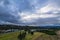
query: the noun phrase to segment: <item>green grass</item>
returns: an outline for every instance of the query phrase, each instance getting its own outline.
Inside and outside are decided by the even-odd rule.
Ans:
[[[0,35],[0,40],[17,40],[17,38],[19,34],[19,32],[11,32],[13,33],[9,33]]]
[[[17,32],[13,32],[4,34],[0,34],[0,40],[18,40],[18,36],[20,33],[20,31]],[[27,34],[24,40],[34,40],[38,38],[39,37],[46,38],[44,39],[49,39],[50,38],[51,39],[48,34],[38,32],[34,32],[34,34],[32,36],[31,34]],[[54,32],[49,32],[49,34],[52,33]],[[25,31],[21,31],[23,33]]]
[[[28,34],[27,36],[26,34],[25,40],[34,40],[41,35],[42,35],[42,33],[36,32],[35,31],[34,35]]]
[[[1,34],[0,35],[0,40],[18,40],[18,38],[17,38],[20,33],[21,32],[11,32],[13,33]],[[34,35],[28,34],[26,36],[24,40],[33,40],[39,36],[41,34],[39,32],[35,32]]]

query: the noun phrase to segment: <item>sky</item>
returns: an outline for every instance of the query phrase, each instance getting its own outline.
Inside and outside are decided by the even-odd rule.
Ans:
[[[16,24],[23,25],[36,26],[55,26],[59,25],[60,27],[60,0],[0,0],[0,24]]]

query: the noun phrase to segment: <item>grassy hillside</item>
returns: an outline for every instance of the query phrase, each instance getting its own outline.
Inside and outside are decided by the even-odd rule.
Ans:
[[[34,34],[33,35],[29,34],[27,34],[24,40],[57,40],[57,37],[54,35],[50,35],[43,33],[38,32],[34,32]],[[19,31],[17,32],[8,33],[4,34],[0,34],[0,40],[18,40],[18,35],[21,33]]]
[[[18,35],[21,33],[19,32],[11,32],[13,33],[1,34],[0,35],[0,40],[18,40]],[[28,34],[26,36],[24,40],[33,40],[38,37],[38,36],[42,34],[43,33],[35,32],[34,35]]]
[[[9,33],[0,35],[0,40],[17,40],[17,36],[19,35],[19,32],[12,32],[14,33]]]

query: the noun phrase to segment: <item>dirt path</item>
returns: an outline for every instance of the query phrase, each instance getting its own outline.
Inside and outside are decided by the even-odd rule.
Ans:
[[[45,34],[40,36],[35,39],[36,40],[60,40],[60,30],[56,31],[56,33],[58,35],[45,35]]]
[[[56,35],[51,36],[53,35],[44,35],[46,36],[42,35],[38,37],[34,40],[58,40],[56,36]]]
[[[60,30],[56,31],[57,36],[58,40],[60,40]]]

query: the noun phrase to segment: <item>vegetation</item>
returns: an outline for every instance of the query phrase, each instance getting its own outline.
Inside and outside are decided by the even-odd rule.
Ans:
[[[1,34],[0,35],[0,40],[17,40],[17,36],[19,35],[19,32],[11,32],[13,33]]]
[[[13,33],[1,34],[0,35],[0,40],[18,40],[18,35],[21,33],[19,32],[11,32]],[[35,32],[34,35],[28,34],[26,36],[24,40],[32,40],[39,36],[41,33],[37,32]]]
[[[30,27],[30,26],[24,26],[24,27],[23,26],[17,26],[17,25],[0,25],[0,40],[37,40],[38,39],[38,40],[42,38],[42,40],[47,40],[47,39],[51,39],[52,40],[50,36],[53,36],[56,35],[56,31],[60,30],[60,28],[58,28],[56,29],[56,27],[55,28],[51,27],[51,28],[47,28],[47,27]],[[18,29],[17,32],[15,30]],[[7,31],[7,30],[11,30],[11,31]],[[55,36],[56,38],[58,38]],[[49,36],[49,35],[51,35]],[[53,37],[52,37],[54,39]],[[14,31],[13,31],[14,30]],[[22,30],[22,31],[21,30]],[[7,32],[6,31],[7,31]],[[3,34],[2,34],[3,33]],[[45,39],[46,38],[46,39]]]

